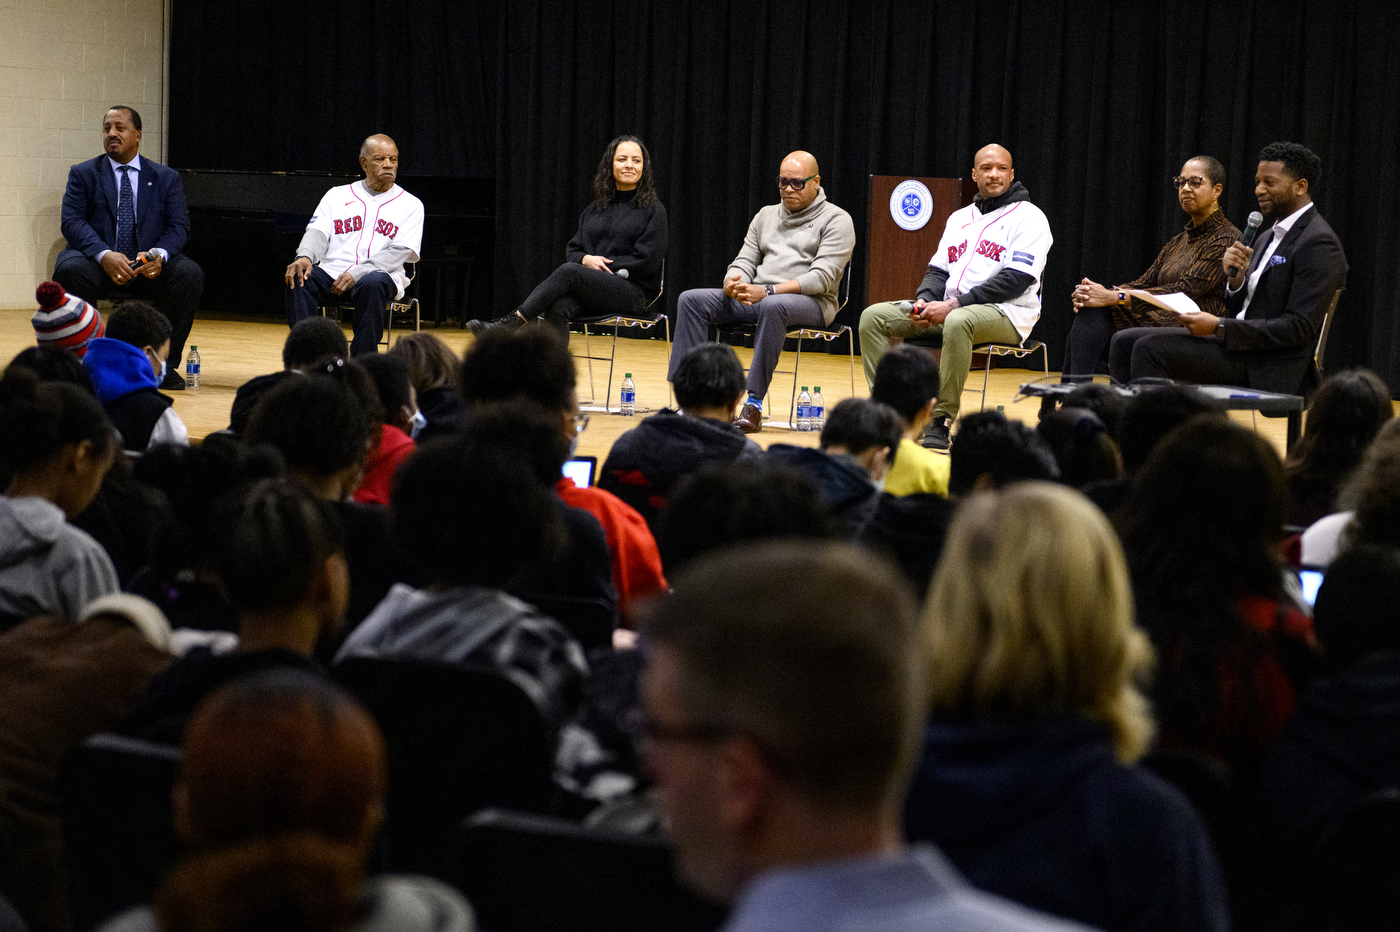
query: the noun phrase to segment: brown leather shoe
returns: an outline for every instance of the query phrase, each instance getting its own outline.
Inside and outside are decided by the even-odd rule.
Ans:
[[[755,433],[762,431],[762,412],[759,407],[751,403],[746,402],[742,407],[732,423],[746,433]]]

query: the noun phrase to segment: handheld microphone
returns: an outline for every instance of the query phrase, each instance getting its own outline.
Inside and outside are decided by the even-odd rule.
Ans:
[[[624,268],[619,270],[616,274],[618,278],[624,279],[629,279],[629,274],[628,270]]]
[[[1257,210],[1249,214],[1246,228],[1241,236],[1240,243],[1247,247],[1251,246],[1264,219],[1262,214]],[[1236,266],[1228,266],[1227,273],[1230,278],[1234,278],[1241,270]]]

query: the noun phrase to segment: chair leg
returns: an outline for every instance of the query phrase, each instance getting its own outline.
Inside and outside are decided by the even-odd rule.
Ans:
[[[986,354],[986,365],[984,371],[984,384],[982,390],[981,404],[979,410],[985,410],[985,398],[987,391],[989,380],[989,376],[993,355],[989,348]]]
[[[596,390],[593,379],[593,375],[592,360],[589,325],[585,322],[583,326],[583,331],[585,338],[585,356],[588,361],[588,366],[590,386],[590,399],[585,403],[592,406],[596,400]]]
[[[850,352],[850,389],[851,393],[850,397],[855,397],[854,366],[855,357],[854,352],[854,346],[855,328],[849,328],[848,333]]]
[[[793,378],[792,395],[790,401],[789,424],[792,429],[797,430],[798,426],[795,416],[795,402],[800,369],[800,359],[802,344],[802,336],[800,331],[797,338],[797,348],[793,374]]]
[[[667,349],[667,370],[669,373],[669,365],[671,358],[672,348],[671,337],[669,329],[669,316],[663,319],[665,337]],[[668,407],[675,408],[671,382],[667,377],[668,393]]]
[[[617,339],[620,326],[620,322],[615,322],[614,327],[614,333],[612,339],[612,346],[610,354],[607,390],[604,401],[604,409],[605,413],[611,414],[610,404],[611,392],[611,386],[613,379],[615,363]]]

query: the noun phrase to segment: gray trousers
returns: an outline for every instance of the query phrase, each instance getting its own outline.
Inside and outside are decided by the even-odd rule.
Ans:
[[[783,294],[770,296],[750,306],[725,296],[720,288],[685,290],[678,299],[676,324],[668,378],[672,380],[680,362],[690,350],[707,340],[709,325],[738,323],[756,325],[753,361],[749,369],[746,386],[750,394],[760,398],[765,396],[782,350],[787,330],[797,326],[820,327],[826,324],[820,304],[811,296]]]

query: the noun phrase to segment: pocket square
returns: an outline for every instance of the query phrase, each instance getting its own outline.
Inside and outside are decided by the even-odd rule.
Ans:
[[[1268,267],[1272,267],[1283,264],[1287,261],[1285,256],[1275,255],[1269,259]]]

